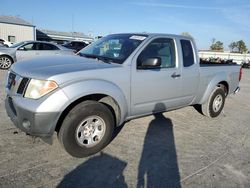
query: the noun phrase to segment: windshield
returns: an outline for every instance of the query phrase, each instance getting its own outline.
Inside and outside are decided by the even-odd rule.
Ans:
[[[95,58],[109,62],[112,62],[122,64],[128,57],[141,43],[147,36],[148,35],[128,34],[115,34],[113,35],[109,35],[105,37],[102,38],[81,50],[81,51],[77,53],[82,56],[91,58]]]
[[[18,43],[17,43],[9,47],[10,48],[16,48],[24,44],[26,42],[20,42]]]

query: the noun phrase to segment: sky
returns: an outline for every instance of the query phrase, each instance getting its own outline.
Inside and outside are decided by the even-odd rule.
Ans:
[[[233,41],[243,40],[250,50],[250,0],[176,0],[174,1],[166,0],[97,0],[22,0],[0,0],[0,15],[5,15],[18,16],[34,24],[37,28],[69,32],[73,31],[78,32],[82,32],[88,35],[96,36],[99,35],[105,35],[113,33],[134,32],[168,33],[173,34],[180,34],[183,32],[188,32],[193,36],[199,49],[208,49],[212,42],[213,38],[224,43],[224,47],[227,51],[229,44]]]

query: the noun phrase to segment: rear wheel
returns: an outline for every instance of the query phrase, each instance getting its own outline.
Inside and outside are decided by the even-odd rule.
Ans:
[[[211,94],[209,97],[209,98],[206,103],[201,106],[202,108],[202,113],[206,116],[213,118],[219,116],[221,112],[223,109],[225,102],[226,92],[224,88],[225,87],[217,87]]]
[[[9,69],[13,63],[13,61],[10,57],[3,55],[5,56],[0,56],[0,69]]]
[[[69,154],[75,157],[79,157],[79,158],[88,156],[98,152],[102,149],[111,141],[114,129],[114,119],[113,115],[109,109],[103,104],[99,103],[95,101],[86,101],[79,104],[72,109],[66,117],[62,124],[62,125],[59,131],[58,138],[62,145]]]

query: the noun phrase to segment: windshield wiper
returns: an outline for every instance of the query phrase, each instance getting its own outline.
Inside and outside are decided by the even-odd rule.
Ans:
[[[111,64],[110,63],[114,61],[110,58],[96,55],[92,54],[88,54],[78,53],[78,55],[88,58],[91,58],[99,60],[105,63]]]

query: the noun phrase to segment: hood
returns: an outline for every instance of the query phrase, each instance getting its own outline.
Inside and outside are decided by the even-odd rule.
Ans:
[[[2,52],[6,53],[7,52],[13,52],[17,49],[13,48],[5,47],[0,47],[0,54]]]
[[[6,49],[7,47],[0,44],[0,49]]]
[[[17,62],[12,65],[11,70],[16,73],[24,77],[34,78],[41,79],[47,79],[50,77],[55,76],[61,74],[72,73],[82,71],[99,69],[103,69],[115,67],[121,67],[121,65],[117,64],[111,64],[105,63],[101,61],[93,59],[82,57],[70,55],[66,55],[62,56],[50,56],[22,61]]]

